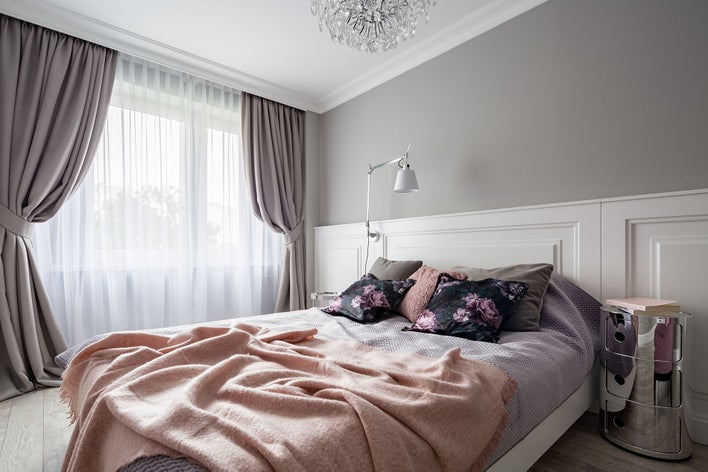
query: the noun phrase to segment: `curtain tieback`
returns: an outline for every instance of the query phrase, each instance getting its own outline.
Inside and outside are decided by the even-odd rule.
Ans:
[[[294,243],[303,236],[303,221],[301,220],[295,227],[294,229],[285,234],[285,242],[288,246]]]
[[[27,238],[31,236],[33,227],[31,222],[25,220],[6,207],[4,204],[0,203],[0,226],[13,233],[19,236]]]

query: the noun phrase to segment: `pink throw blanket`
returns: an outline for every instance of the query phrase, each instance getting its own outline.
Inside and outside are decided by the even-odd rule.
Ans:
[[[85,348],[76,356],[64,374],[61,396],[68,402],[75,425],[62,470],[89,471],[112,471],[140,457],[160,454],[189,458],[214,471],[411,470],[481,470],[494,450],[507,421],[505,406],[517,386],[513,378],[487,363],[462,358],[457,348],[436,359],[409,353],[389,353],[352,342],[325,341],[314,338],[316,329],[278,333],[243,324],[228,328],[199,327],[171,337],[141,333],[115,333]]]

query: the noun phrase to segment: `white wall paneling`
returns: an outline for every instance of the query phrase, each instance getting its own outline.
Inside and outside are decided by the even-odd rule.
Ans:
[[[394,260],[419,259],[434,267],[447,268],[458,266],[495,267],[519,263],[544,262],[553,263],[558,272],[581,285],[594,296],[600,296],[600,202],[528,207],[376,222],[372,223],[372,230],[379,231],[382,236],[378,241],[371,243],[369,265],[380,255]],[[315,228],[315,257],[316,276],[315,287],[317,291],[341,291],[364,273],[365,241],[365,229],[362,223]],[[356,261],[342,259],[348,255],[357,257]]]
[[[704,444],[708,443],[708,367],[699,360],[708,358],[708,344],[700,341],[708,336],[708,190],[700,190],[517,208],[373,222],[372,229],[382,233],[379,241],[372,243],[369,265],[380,255],[392,259],[422,259],[426,264],[443,269],[459,265],[490,267],[532,262],[552,262],[560,274],[573,281],[597,298],[640,296],[679,299],[684,310],[694,315],[689,328],[686,365],[688,376],[687,422],[693,439]],[[341,291],[364,273],[365,231],[363,223],[315,227],[315,289],[319,291]]]
[[[708,345],[701,340],[708,338],[708,190],[610,200],[603,203],[602,220],[603,229],[602,244],[602,293],[604,298],[640,296],[673,299],[679,300],[683,310],[694,315],[689,324],[686,362],[688,385],[687,403],[689,432],[694,440],[704,444],[708,443],[708,368],[702,360],[708,358]]]
[[[365,248],[365,229],[363,224],[359,225],[351,225],[320,227],[314,228],[315,242],[315,253],[314,257],[315,273],[315,292],[342,291],[355,280],[359,278],[364,273],[362,264]]]

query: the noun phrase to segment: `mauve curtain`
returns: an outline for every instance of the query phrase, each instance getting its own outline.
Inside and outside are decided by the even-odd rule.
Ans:
[[[304,195],[304,112],[248,93],[242,93],[242,134],[246,183],[250,193],[254,214],[273,230],[284,234],[286,243],[275,311],[288,311],[306,308],[305,289],[305,252],[302,214]]]
[[[59,386],[61,371],[54,362],[54,356],[66,348],[65,341],[54,319],[48,297],[40,281],[30,236],[32,222],[45,221],[53,216],[81,182],[88,169],[103,128],[113,84],[116,55],[114,51],[50,30],[2,15],[0,19],[0,400],[32,390],[38,385]]]

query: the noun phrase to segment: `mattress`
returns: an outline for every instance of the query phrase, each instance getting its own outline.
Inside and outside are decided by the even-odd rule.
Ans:
[[[401,330],[411,323],[402,316],[388,315],[376,324],[360,324],[345,318],[328,315],[316,308],[312,309],[237,319],[239,321],[279,330],[317,328],[319,337],[331,340],[355,340],[372,347],[392,352],[413,352],[427,356],[439,356],[453,347],[460,347],[463,356],[488,362],[509,374],[517,381],[518,389],[507,408],[510,418],[501,441],[489,463],[493,463],[541,422],[569,396],[578,389],[591,369],[600,348],[599,331],[600,303],[574,284],[555,273],[550,280],[544,300],[540,322],[541,329],[537,332],[502,332],[498,344],[474,341],[455,337]],[[150,470],[201,470],[198,466],[183,460],[162,457],[139,460],[123,469],[127,471]],[[64,368],[81,348],[103,337],[99,335],[76,345],[58,356],[56,362]],[[186,327],[182,326],[147,331],[162,334],[172,334]],[[204,324],[211,326],[227,326],[235,320],[225,320]]]

